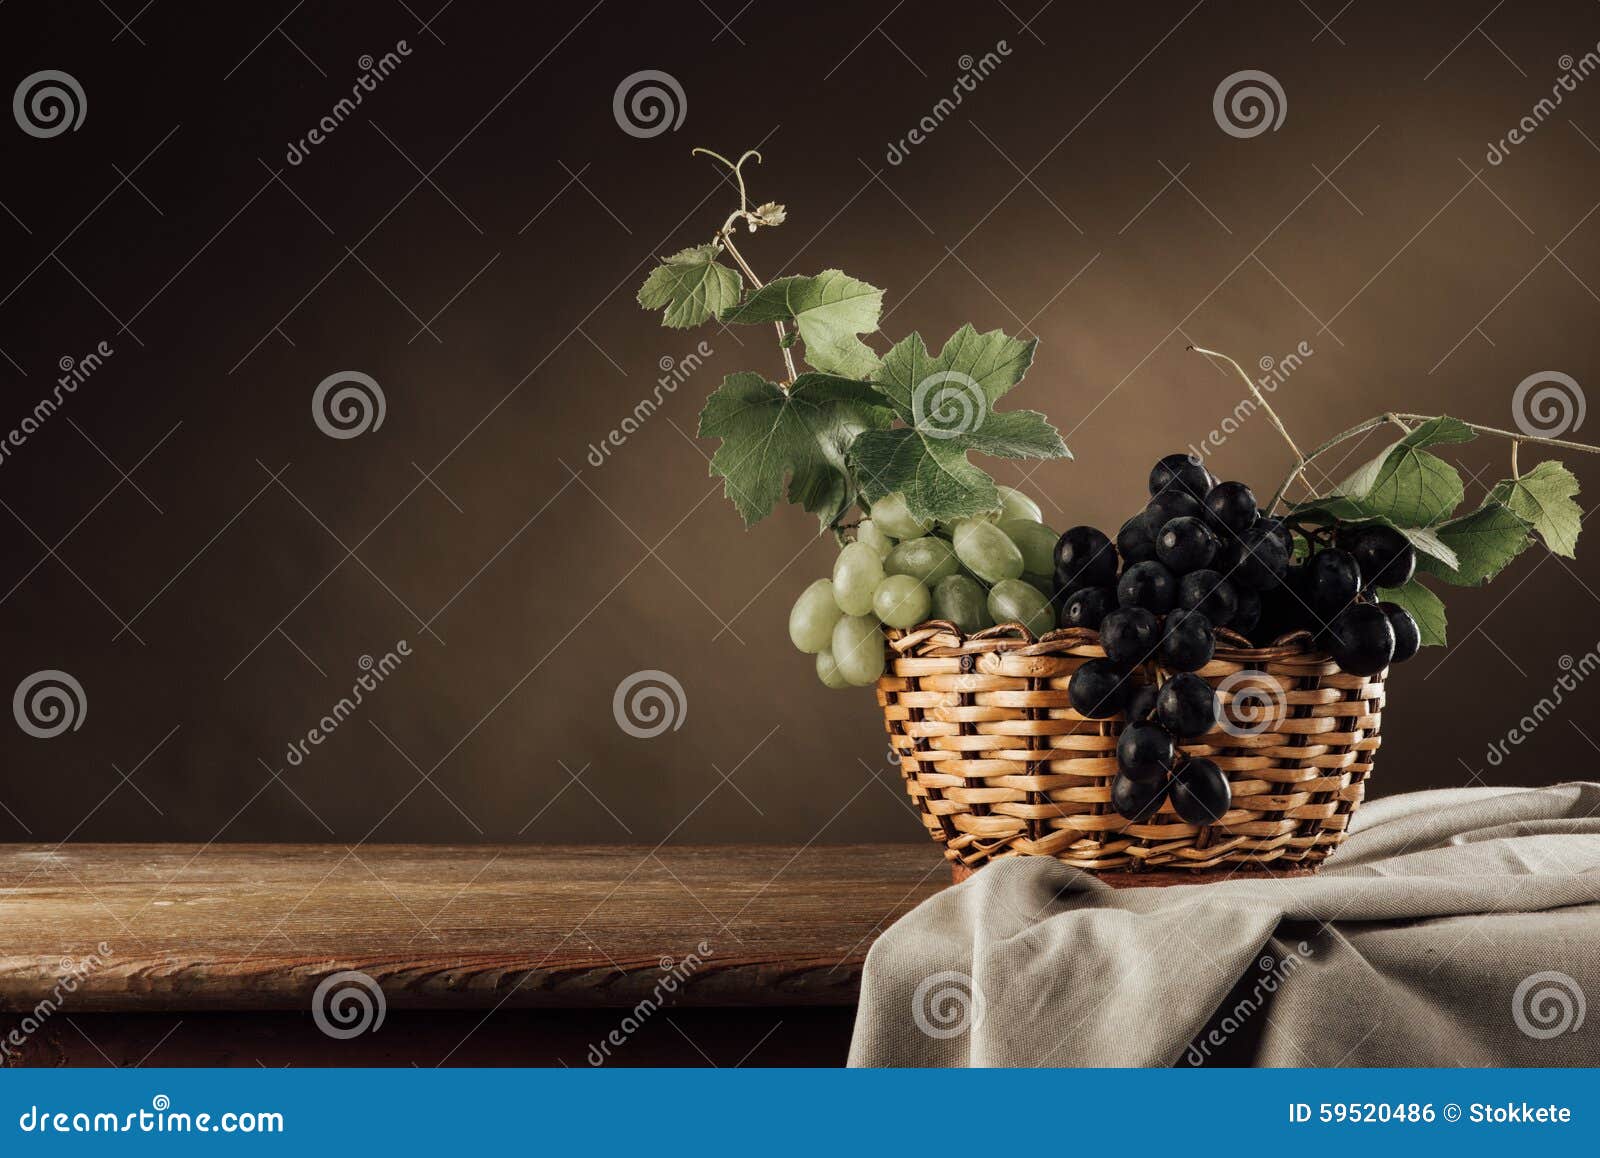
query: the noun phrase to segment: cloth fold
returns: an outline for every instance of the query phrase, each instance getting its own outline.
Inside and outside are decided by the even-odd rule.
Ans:
[[[1482,788],[1438,790],[1380,799],[1362,807],[1351,834],[1325,868],[1312,877],[1118,889],[1049,858],[1017,857],[992,864],[901,917],[868,951],[850,1059],[853,1066],[1156,1066],[1222,1064],[1311,1066],[1600,1065],[1600,1028],[1587,1019],[1587,997],[1600,995],[1600,783],[1574,782],[1537,790]]]

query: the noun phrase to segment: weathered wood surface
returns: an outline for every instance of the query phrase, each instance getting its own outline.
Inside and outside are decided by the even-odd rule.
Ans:
[[[685,1006],[847,1005],[855,1001],[864,954],[879,931],[950,880],[944,861],[927,845],[674,847],[656,850],[610,846],[68,845],[0,845],[0,1011],[26,1011],[73,978],[61,1004],[74,1011],[308,1010],[318,982],[336,972],[358,969],[379,982],[390,1009],[488,1009],[527,1007],[629,1007],[652,993],[669,970],[684,978],[670,1002]]]

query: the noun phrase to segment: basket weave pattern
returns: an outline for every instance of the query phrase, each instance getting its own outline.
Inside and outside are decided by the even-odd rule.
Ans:
[[[1068,683],[1079,665],[1104,655],[1094,630],[1055,630],[1037,641],[1019,624],[1005,624],[968,636],[944,620],[905,631],[888,631],[891,658],[876,692],[908,793],[959,876],[992,860],[1019,855],[1049,856],[1123,884],[1128,874],[1162,872],[1173,883],[1204,870],[1242,875],[1308,872],[1342,842],[1379,746],[1385,672],[1370,678],[1345,673],[1302,632],[1266,648],[1251,648],[1243,638],[1220,630],[1215,657],[1197,673],[1220,691],[1224,723],[1180,747],[1184,753],[1212,758],[1231,781],[1232,806],[1216,825],[1197,827],[1180,820],[1168,802],[1143,822],[1127,821],[1110,804],[1122,716],[1088,720],[1069,706]],[[1151,664],[1140,670],[1141,682],[1157,682],[1165,673]]]

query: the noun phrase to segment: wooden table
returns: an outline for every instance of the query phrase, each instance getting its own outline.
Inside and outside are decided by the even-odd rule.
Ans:
[[[0,845],[0,1064],[106,1065],[839,1064],[844,1058],[864,955],[878,932],[950,880],[938,851],[926,845],[629,847],[625,846]],[[319,983],[352,970],[367,975],[324,985],[320,1018],[312,1014]]]

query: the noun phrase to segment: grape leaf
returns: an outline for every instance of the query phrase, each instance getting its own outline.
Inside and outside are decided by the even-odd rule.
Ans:
[[[722,311],[722,320],[739,324],[793,322],[805,347],[805,360],[817,371],[853,379],[866,379],[880,364],[877,355],[857,335],[876,331],[884,292],[834,269],[815,276],[794,276],[777,279],[756,290],[742,303]]]
[[[1296,505],[1295,509],[1322,509],[1341,521],[1356,522],[1377,517],[1400,529],[1430,526],[1449,516],[1464,498],[1464,489],[1456,469],[1423,448],[1435,445],[1466,442],[1477,436],[1465,423],[1445,415],[1430,419],[1391,444],[1335,487],[1329,496]]]
[[[1583,517],[1582,507],[1572,499],[1579,491],[1578,479],[1559,461],[1545,461],[1518,479],[1501,481],[1491,493],[1491,498],[1506,505],[1534,528],[1551,552],[1573,559]]]
[[[885,428],[893,417],[875,390],[867,383],[818,374],[802,374],[788,392],[752,372],[740,372],[729,375],[709,398],[700,416],[699,435],[723,440],[711,461],[710,472],[725,479],[725,492],[748,526],[769,514],[782,495],[788,478],[788,500],[817,515],[825,527],[856,499],[857,487],[844,453],[861,432]]]
[[[952,336],[937,356],[931,355],[920,335],[914,332],[890,349],[872,383],[906,426],[863,434],[850,451],[869,501],[901,490],[914,517],[941,520],[987,512],[999,507],[999,495],[990,476],[967,460],[969,450],[1006,458],[1070,457],[1069,450],[1042,413],[1024,410],[996,412],[993,404],[1020,381],[1030,365],[1036,342],[1013,339],[998,330],[980,334],[969,324]]]
[[[1418,624],[1422,646],[1441,646],[1447,644],[1446,620],[1444,604],[1437,595],[1414,578],[1399,588],[1379,588],[1378,595],[1380,601],[1393,602],[1409,612]]]
[[[667,258],[651,272],[637,294],[638,304],[647,309],[664,309],[663,324],[673,328],[688,328],[701,324],[737,302],[742,289],[742,280],[738,272],[717,262],[722,248],[714,243],[685,249]]]
[[[1293,504],[1295,513],[1310,521],[1321,523],[1339,522],[1343,527],[1378,525],[1390,527],[1405,537],[1419,554],[1431,556],[1449,568],[1460,566],[1456,552],[1447,545],[1433,528],[1396,526],[1390,519],[1369,517],[1349,500],[1335,498],[1309,503]],[[1303,544],[1297,539],[1297,548]]]
[[[1490,497],[1478,510],[1439,525],[1436,529],[1440,539],[1459,556],[1458,566],[1450,567],[1426,556],[1419,559],[1419,569],[1437,576],[1449,583],[1460,586],[1479,586],[1495,576],[1531,543],[1528,524],[1514,511]]]

